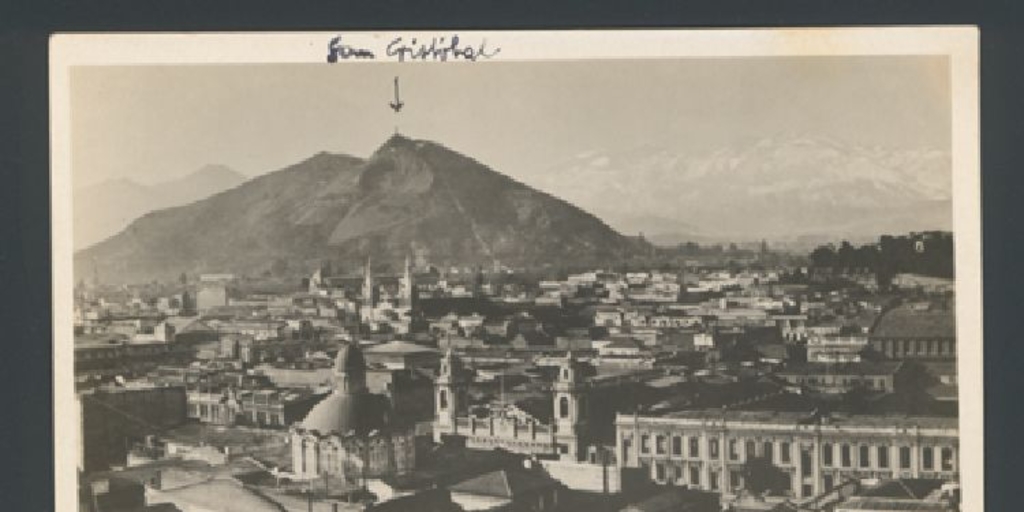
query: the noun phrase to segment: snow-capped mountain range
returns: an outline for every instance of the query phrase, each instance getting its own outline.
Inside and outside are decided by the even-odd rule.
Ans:
[[[827,234],[831,237],[860,238],[914,230],[951,228],[951,161],[949,151],[928,148],[902,149],[856,146],[824,137],[770,137],[748,144],[697,153],[651,144],[619,152],[589,151],[552,166],[530,184],[592,212],[625,234],[644,233],[652,240],[670,244],[685,240],[728,239],[790,239]]]

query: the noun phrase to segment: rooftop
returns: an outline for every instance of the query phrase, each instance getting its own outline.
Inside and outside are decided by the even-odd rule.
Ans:
[[[919,310],[906,306],[901,306],[890,310],[879,317],[870,335],[875,338],[920,338],[925,339],[948,338],[955,338],[956,334],[954,309],[950,308],[939,307],[928,310]]]
[[[957,418],[930,416],[849,414],[836,413],[818,418],[813,412],[758,410],[704,409],[677,411],[664,416],[668,418],[693,419],[711,419],[741,422],[759,422],[789,424],[817,424],[820,419],[821,424],[838,427],[914,428],[912,427],[956,429],[958,425]]]
[[[534,491],[558,486],[558,482],[539,472],[525,470],[516,470],[500,469],[460,482],[450,487],[450,491],[498,498],[513,499]]]
[[[837,510],[861,510],[874,512],[879,510],[892,511],[910,511],[933,512],[940,510],[955,510],[946,507],[939,503],[933,502],[927,502],[909,501],[880,498],[854,498],[837,506]]]
[[[935,491],[940,489],[944,482],[943,480],[933,479],[909,479],[904,479],[890,480],[882,483],[875,487],[866,490],[859,495],[864,497],[885,498],[906,499],[923,499]]]
[[[439,353],[436,349],[400,340],[396,340],[385,343],[368,347],[363,352],[367,354],[403,354],[426,353]]]
[[[836,364],[815,362],[791,365],[777,373],[781,375],[852,375],[875,376],[887,376],[895,374],[900,368],[903,363],[894,361],[870,362],[869,361]]]

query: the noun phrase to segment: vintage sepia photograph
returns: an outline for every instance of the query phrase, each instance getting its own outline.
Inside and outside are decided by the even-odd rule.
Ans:
[[[63,35],[51,41],[57,509],[90,512],[532,511],[537,512],[953,512],[982,510],[980,207],[976,29],[951,27],[806,30]]]

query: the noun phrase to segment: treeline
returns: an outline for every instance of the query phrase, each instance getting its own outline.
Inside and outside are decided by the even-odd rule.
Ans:
[[[809,257],[814,268],[836,271],[854,271],[865,269],[873,271],[876,275],[880,285],[887,286],[895,275],[901,273],[910,273],[943,278],[954,278],[954,263],[953,238],[951,232],[929,231],[900,236],[883,235],[877,244],[868,244],[856,247],[845,240],[837,247],[833,244],[819,246],[811,252]]]

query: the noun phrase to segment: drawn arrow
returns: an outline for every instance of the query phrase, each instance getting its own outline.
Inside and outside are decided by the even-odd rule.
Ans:
[[[399,79],[396,75],[394,82],[394,93],[395,97],[393,102],[389,103],[389,105],[397,114],[405,104],[400,100]]]

